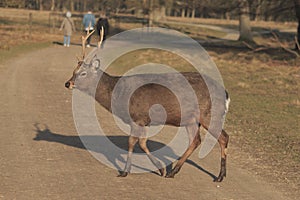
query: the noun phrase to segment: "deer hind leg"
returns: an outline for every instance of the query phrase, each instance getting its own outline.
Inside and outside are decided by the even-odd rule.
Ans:
[[[226,164],[227,148],[229,140],[229,135],[224,131],[226,130],[222,130],[221,134],[218,139],[219,144],[221,149],[221,166],[219,176],[213,181],[217,182],[221,182],[226,175]]]
[[[152,155],[147,146],[146,141],[147,143],[147,138],[139,138],[139,144],[141,149],[146,153],[148,157],[151,161],[157,168],[159,171],[162,177],[163,175],[164,177],[164,169],[161,163]]]
[[[187,159],[200,144],[201,143],[200,132],[200,126],[196,124],[192,124],[187,126],[186,127],[190,140],[190,144],[188,148],[179,160],[175,166],[171,171],[171,172],[166,175],[166,178],[174,178],[175,174],[177,174],[180,170],[182,166]]]
[[[128,155],[127,160],[124,171],[121,171],[119,175],[117,176],[120,177],[126,177],[130,171],[131,169],[132,155],[134,147],[138,140],[138,137],[133,136],[129,136],[128,143]]]

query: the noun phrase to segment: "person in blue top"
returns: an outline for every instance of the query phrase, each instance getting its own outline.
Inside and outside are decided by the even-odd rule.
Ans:
[[[84,15],[83,19],[83,23],[84,29],[86,33],[90,32],[94,30],[95,22],[95,16],[91,13],[93,12],[89,10],[87,13],[87,14]],[[88,39],[87,37],[87,47],[90,47],[91,35]]]

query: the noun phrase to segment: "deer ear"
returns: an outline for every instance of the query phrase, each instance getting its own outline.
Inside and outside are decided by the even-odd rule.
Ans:
[[[100,60],[98,59],[94,59],[92,62],[92,66],[95,71],[99,71],[97,70],[100,69]]]

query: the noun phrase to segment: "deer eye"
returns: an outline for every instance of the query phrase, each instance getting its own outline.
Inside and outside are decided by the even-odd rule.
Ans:
[[[87,74],[87,72],[83,71],[85,72],[81,72],[80,75],[81,77],[85,77]]]

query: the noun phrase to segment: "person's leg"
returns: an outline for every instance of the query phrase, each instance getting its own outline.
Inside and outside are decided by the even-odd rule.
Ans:
[[[90,47],[90,43],[92,35],[90,35],[87,39],[87,46]]]
[[[67,37],[67,47],[71,46],[70,45],[70,41],[71,37],[69,34]]]
[[[64,46],[68,45],[67,44],[67,37],[68,36],[64,35]]]

